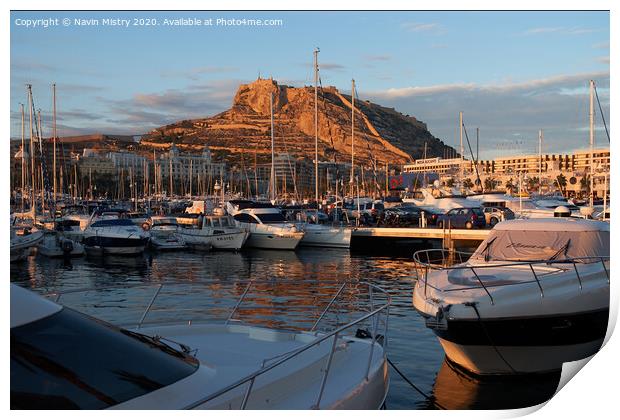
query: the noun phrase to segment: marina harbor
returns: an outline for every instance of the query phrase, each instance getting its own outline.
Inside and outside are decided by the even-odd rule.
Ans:
[[[609,59],[593,58],[593,50],[609,51],[609,12],[415,12],[411,11],[219,12],[143,11],[11,11],[11,123],[9,180],[10,192],[10,410],[507,410],[543,406],[562,385],[567,363],[586,360],[603,349],[610,316],[612,182],[611,178]],[[344,31],[358,30],[354,52]],[[31,40],[44,32],[49,51]],[[455,70],[455,44],[463,44],[459,64]],[[195,35],[213,22],[209,39]],[[531,58],[549,56],[548,64]]]

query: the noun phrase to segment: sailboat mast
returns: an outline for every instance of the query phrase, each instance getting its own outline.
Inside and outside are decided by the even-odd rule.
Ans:
[[[594,144],[594,95],[594,81],[590,79],[590,104],[589,120],[590,146],[590,199],[589,201],[590,207],[593,207],[594,187],[594,158],[593,154]]]
[[[273,91],[270,95],[270,111],[271,133],[271,173],[270,200],[273,202],[275,199],[275,193],[276,183],[275,178],[274,145],[274,130],[273,107]]]
[[[460,182],[462,186],[462,184],[464,176],[463,157],[464,156],[463,137],[463,111],[459,112],[459,117],[460,139],[460,160],[461,158],[460,166],[460,173],[461,177]]]
[[[354,128],[355,106],[355,81],[356,80],[352,79],[351,107],[352,109],[351,132],[351,167],[350,184],[352,189],[353,184],[354,170]]]
[[[543,135],[542,130],[539,130],[539,181],[538,179],[539,187],[539,196],[542,192],[542,147]]]
[[[54,201],[57,197],[57,188],[56,165],[56,147],[57,137],[56,114],[56,85],[55,82],[52,86],[53,94],[53,189]]]
[[[42,213],[45,213],[45,182],[43,168],[43,162],[41,157],[41,173],[41,199]],[[42,148],[42,126],[41,111],[39,108],[37,112],[38,128],[37,133],[40,151]]]
[[[22,151],[21,160],[21,211],[23,214],[24,208],[24,202],[25,180],[25,147],[24,140],[25,126],[25,122],[24,105],[20,103],[21,117],[21,153]]]
[[[315,90],[315,198],[317,205],[317,212],[318,214],[319,198],[318,168],[318,58],[319,48],[316,48],[314,52],[314,68]]]
[[[30,197],[32,217],[36,221],[36,213],[35,184],[34,179],[35,181],[34,148],[34,136],[33,129],[34,131],[33,120],[33,110],[31,85],[27,84],[28,97],[29,115],[30,141],[30,148],[31,166],[30,170],[31,174],[31,190]]]

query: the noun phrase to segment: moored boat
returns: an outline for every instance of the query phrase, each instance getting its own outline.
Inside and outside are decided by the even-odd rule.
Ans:
[[[389,386],[386,352],[382,345],[387,331],[387,317],[390,298],[382,289],[369,285],[370,308],[354,320],[326,331],[316,328],[330,307],[330,303],[309,331],[295,331],[247,325],[233,317],[253,283],[249,283],[225,322],[180,322],[176,313],[174,322],[163,321],[149,324],[143,322],[156,298],[164,294],[163,284],[157,285],[153,298],[140,321],[129,328],[92,318],[58,303],[65,295],[54,295],[54,302],[11,284],[11,409],[362,409],[377,409],[383,405]],[[355,333],[356,329],[373,324],[373,337]],[[387,299],[387,303],[373,304],[372,298],[379,295]],[[116,300],[125,288],[113,290]],[[39,357],[43,350],[46,358]]]
[[[149,239],[149,235],[141,228],[135,225],[130,219],[112,218],[105,218],[92,221],[84,231],[82,243],[83,243],[88,253],[95,255],[104,255],[108,254],[119,255],[134,255],[143,253]]]
[[[548,372],[561,369],[563,363],[585,358],[599,351],[605,337],[609,313],[609,223],[571,218],[512,220],[499,223],[468,260],[450,267],[444,266],[461,255],[441,250],[418,251],[414,258],[421,269],[413,295],[413,305],[437,336],[449,359],[467,370],[477,374],[511,374]]]
[[[153,216],[148,220],[148,224],[150,233],[150,246],[157,250],[177,250],[184,249],[188,246],[179,231],[179,226],[175,217]]]
[[[211,215],[201,215],[198,219],[196,224],[182,226],[179,231],[181,235],[188,245],[194,248],[199,249],[231,250],[236,251],[242,248],[250,235],[248,230],[236,226],[231,216],[220,214],[215,214]]]
[[[232,200],[227,203],[228,214],[231,214],[237,226],[246,229],[250,234],[245,245],[249,247],[269,249],[280,249],[293,250],[297,247],[304,236],[304,233],[299,231],[295,225],[287,221],[282,214],[279,209],[268,203],[258,203],[245,200]]]

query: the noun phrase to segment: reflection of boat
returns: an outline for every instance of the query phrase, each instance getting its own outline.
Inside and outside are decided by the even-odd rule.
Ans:
[[[39,254],[48,257],[77,257],[84,254],[84,246],[78,242],[64,236],[61,232],[52,231],[50,232],[46,232],[41,242],[38,243],[37,248]]]
[[[159,285],[141,320],[129,330],[90,317],[40,297],[15,285],[11,285],[11,409],[96,409],[100,408],[137,409],[378,409],[384,403],[389,384],[386,355],[377,334],[386,332],[389,297],[384,291],[372,286],[375,294],[388,298],[388,303],[374,306],[371,295],[370,310],[354,321],[325,333],[314,329],[321,317],[309,332],[289,331],[246,325],[233,318],[250,287],[250,282],[225,323],[168,322],[146,325],[143,321],[164,285]],[[374,325],[375,338],[352,336],[350,332],[369,323]],[[114,300],[119,297],[120,289],[113,291]],[[56,302],[65,295],[56,295]]]
[[[554,395],[559,383],[560,376],[559,372],[543,375],[505,376],[473,376],[451,364],[448,359],[445,359],[436,377],[433,389],[433,400],[443,408],[454,410],[475,409],[512,409],[530,407],[547,401]]]
[[[152,216],[150,219],[149,227],[150,233],[150,244],[154,249],[161,250],[172,250],[185,249],[186,245],[185,241],[179,232],[179,226],[175,217]]]
[[[562,363],[585,358],[597,352],[601,346],[606,332],[609,310],[609,223],[569,218],[554,219],[512,220],[499,223],[467,262],[447,268],[435,264],[433,260],[438,254],[442,265],[453,255],[439,250],[420,251],[415,254],[415,261],[425,269],[414,290],[413,302],[416,309],[426,318],[427,326],[433,329],[449,359],[470,371],[480,374],[535,373],[562,369]]]
[[[41,240],[43,236],[43,232],[34,228],[26,228],[15,226],[11,226],[10,231],[10,262],[20,261],[26,259],[30,253],[31,249],[37,245]]]

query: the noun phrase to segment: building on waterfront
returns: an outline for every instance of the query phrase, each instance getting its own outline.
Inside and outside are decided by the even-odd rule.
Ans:
[[[561,187],[570,196],[582,195],[587,189],[591,163],[593,161],[594,185],[594,192],[596,197],[602,197],[607,182],[607,193],[609,189],[610,149],[594,149],[591,157],[589,150],[576,151],[570,154],[534,154],[499,157],[491,160],[480,160],[475,167],[471,160],[458,158],[454,159],[444,159],[438,158],[420,159],[403,166],[403,173],[434,173],[439,175],[445,183],[449,178],[457,182],[461,172],[471,181],[475,181],[476,176],[479,176],[482,184],[496,188],[503,188],[507,185],[512,185],[518,188],[519,178],[523,187],[523,182],[530,184],[541,175],[543,190],[550,189],[561,180],[566,184]]]

